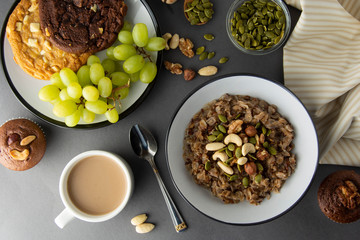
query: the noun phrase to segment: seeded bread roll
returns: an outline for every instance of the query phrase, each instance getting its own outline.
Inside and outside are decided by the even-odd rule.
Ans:
[[[15,120],[10,120],[3,124],[0,128],[0,163],[9,169],[17,171],[21,171],[29,169],[35,166],[42,158],[45,152],[46,148],[46,140],[43,132],[39,126],[35,123],[27,119],[13,119]]]

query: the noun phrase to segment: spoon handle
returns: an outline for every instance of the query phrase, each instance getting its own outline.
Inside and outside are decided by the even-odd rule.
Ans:
[[[153,158],[149,159],[150,164],[153,169],[154,172],[164,198],[167,206],[175,228],[177,232],[181,232],[185,230],[187,226],[182,217],[178,211],[173,201],[164,184],[158,171]]]

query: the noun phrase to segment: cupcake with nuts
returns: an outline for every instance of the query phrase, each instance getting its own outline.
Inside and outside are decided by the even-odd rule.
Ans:
[[[27,119],[18,118],[20,119],[16,119],[10,120],[3,124],[0,128],[0,163],[9,169],[17,171],[23,171],[31,168],[38,164],[42,158],[45,152],[46,148],[46,140],[43,132],[39,126],[35,123]]]
[[[338,171],[331,174],[323,180],[318,190],[318,200],[319,206],[322,212],[330,219],[338,223],[348,223],[356,221],[360,218],[360,175],[354,171],[348,170],[341,170],[343,171]]]

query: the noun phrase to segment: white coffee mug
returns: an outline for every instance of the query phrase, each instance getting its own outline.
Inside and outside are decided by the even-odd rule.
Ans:
[[[98,150],[93,150],[91,151],[84,152],[76,156],[72,159],[69,162],[65,167],[61,175],[59,185],[60,196],[65,208],[55,219],[55,223],[61,228],[62,228],[72,220],[76,218],[89,222],[100,222],[108,220],[114,217],[121,212],[128,202],[132,194],[134,185],[134,180],[132,171],[130,167],[124,159],[117,155],[109,152]],[[86,158],[92,157],[93,156],[102,156],[113,160],[123,171],[125,175],[126,183],[126,190],[124,198],[121,202],[115,209],[108,213],[101,215],[94,215],[86,213],[77,208],[71,200],[69,195],[68,188],[68,179],[71,172],[76,165],[82,160]]]

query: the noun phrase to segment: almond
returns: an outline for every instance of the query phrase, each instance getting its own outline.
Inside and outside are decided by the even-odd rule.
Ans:
[[[22,161],[26,160],[29,155],[29,151],[30,150],[26,149],[21,152],[20,152],[16,150],[11,150],[10,153],[11,157],[15,160]]]
[[[211,76],[216,74],[218,70],[216,66],[207,66],[205,67],[204,67],[198,70],[198,74],[201,76]]]
[[[132,218],[131,220],[131,224],[135,226],[139,225],[145,222],[147,218],[147,215],[145,214],[141,214],[139,215],[138,215]]]
[[[26,137],[21,140],[20,144],[21,146],[25,146],[29,144],[35,140],[36,138],[36,136],[34,135],[30,135]]]
[[[150,223],[143,223],[141,224],[136,226],[136,232],[139,233],[144,234],[142,233],[147,233],[153,230],[155,226],[154,224]]]

